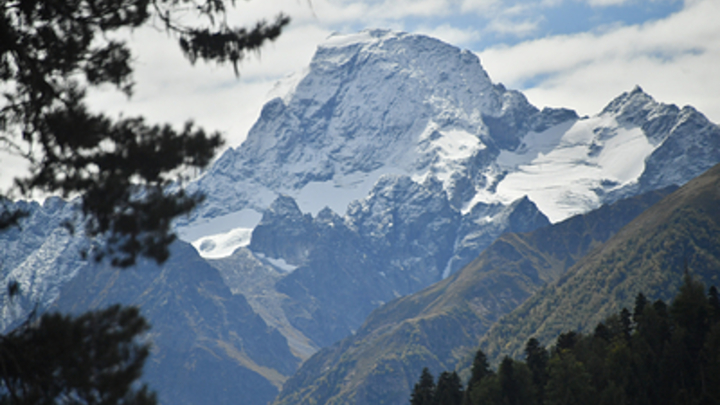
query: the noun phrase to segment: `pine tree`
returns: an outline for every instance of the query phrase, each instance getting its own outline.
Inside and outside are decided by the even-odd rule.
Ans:
[[[638,293],[635,300],[635,304],[633,312],[633,321],[636,325],[638,323],[648,303],[647,299],[642,293]]]
[[[577,360],[572,352],[566,349],[553,356],[549,362],[548,382],[545,391],[545,405],[560,405],[583,404],[590,403],[594,392],[590,376],[587,372],[582,364]]]
[[[434,405],[461,405],[464,395],[464,391],[459,377],[455,371],[451,372],[444,371],[439,375],[434,398]]]
[[[471,403],[472,391],[478,390],[482,381],[487,377],[492,375],[493,373],[488,363],[486,356],[482,350],[478,350],[475,355],[471,370],[471,377],[467,384],[467,388],[465,391],[463,398],[463,405],[470,405]]]
[[[548,350],[541,346],[536,338],[530,338],[526,344],[525,349],[526,363],[532,374],[533,385],[535,390],[537,402],[540,405],[543,403],[544,397],[544,388],[547,382],[547,369],[549,358]]]
[[[415,385],[411,394],[410,403],[412,405],[433,405],[436,387],[435,385],[434,378],[428,368],[423,368],[419,381]]]
[[[506,356],[501,362],[497,373],[497,377],[500,390],[500,404],[505,405],[534,405],[535,401],[535,393],[533,387],[532,375],[525,363],[516,361]]]
[[[157,402],[154,394],[137,382],[149,352],[149,344],[139,341],[149,327],[136,308],[122,308],[117,305],[104,310],[86,313],[78,317],[73,317],[47,313],[35,322],[28,322],[0,339],[0,404],[94,404],[153,405]]]

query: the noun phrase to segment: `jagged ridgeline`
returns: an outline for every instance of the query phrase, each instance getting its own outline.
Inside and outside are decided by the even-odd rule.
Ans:
[[[444,372],[439,375],[437,385],[428,370],[424,369],[410,396],[410,405],[490,405],[499,404],[554,405],[577,403],[593,405],[618,404],[624,403],[665,405],[681,403],[712,404],[720,402],[720,300],[716,286],[708,288],[685,273],[683,285],[669,304],[662,300],[650,301],[641,293],[637,295],[632,310],[625,308],[605,319],[586,334],[568,331],[557,336],[554,344],[549,351],[533,337],[525,344],[523,361],[504,357],[495,371],[491,369],[483,352],[479,350],[474,357],[470,378],[464,391],[455,373]]]
[[[434,374],[444,369],[451,369],[476,349],[479,338],[503,315],[511,311],[545,284],[554,281],[578,260],[605,241],[645,210],[676,189],[672,187],[617,202],[586,214],[525,234],[504,234],[486,249],[481,255],[455,275],[422,291],[391,302],[374,311],[357,333],[328,348],[323,349],[304,364],[284,386],[277,403],[282,404],[340,403],[372,404],[376,403],[403,404],[422,369],[427,366]]]

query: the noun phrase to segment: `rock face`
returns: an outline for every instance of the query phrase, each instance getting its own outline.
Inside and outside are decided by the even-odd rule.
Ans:
[[[468,262],[502,233],[524,231],[548,224],[547,220],[528,199],[522,199],[508,206],[497,204],[481,212],[474,212],[464,216],[452,206],[440,181],[430,176],[421,185],[407,176],[387,175],[379,180],[367,198],[351,204],[343,218],[326,208],[314,218],[307,214],[302,214],[292,198],[282,195],[271,206],[253,232],[249,249],[268,263],[290,272],[275,283],[274,290],[280,294],[285,317],[291,325],[320,347],[329,345],[355,331],[371,311],[386,302],[419,290],[447,276],[451,257],[455,252],[459,252],[452,262],[459,267]],[[234,262],[238,266],[244,266],[243,258]],[[473,220],[490,224],[477,224]]]
[[[143,380],[156,391],[162,404],[234,403],[241,397],[244,404],[265,404],[273,398],[284,381],[295,369],[299,360],[291,354],[286,339],[276,330],[267,326],[260,316],[254,312],[242,295],[232,294],[217,270],[206,263],[189,244],[178,242],[171,249],[171,257],[161,268],[153,263],[143,263],[131,269],[121,271],[103,266],[88,265],[82,268],[76,276],[62,287],[58,299],[50,309],[68,313],[78,313],[118,303],[137,306],[152,326],[149,336],[153,343],[152,353],[146,364]]]
[[[18,322],[22,322],[25,318],[36,306],[42,312],[58,298],[60,285],[72,279],[83,264],[80,253],[88,246],[88,242],[83,240],[82,233],[72,236],[65,223],[74,223],[76,211],[72,203],[68,203],[58,198],[53,197],[46,200],[43,204],[20,201],[7,208],[14,210],[18,209],[26,211],[29,215],[20,221],[20,226],[10,228],[0,233],[0,270],[2,287],[0,293],[2,304],[0,322],[0,330],[5,331]],[[19,284],[19,295],[11,301],[7,295],[7,285],[13,281]]]
[[[380,403],[397,405],[406,404],[412,388],[424,367],[429,367],[435,375],[444,370],[452,369],[476,349],[479,338],[503,315],[509,313],[546,284],[555,281],[578,260],[594,248],[599,246],[646,209],[675,190],[671,187],[619,202],[528,233],[507,233],[498,238],[476,259],[458,273],[421,291],[391,302],[375,310],[356,333],[329,347],[324,348],[304,363],[297,373],[287,381],[275,405],[332,404],[370,405]]]

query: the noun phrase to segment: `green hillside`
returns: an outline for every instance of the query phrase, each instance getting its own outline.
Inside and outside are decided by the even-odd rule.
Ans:
[[[672,188],[629,199],[527,234],[505,234],[484,251],[478,258],[456,274],[420,292],[394,301],[374,311],[357,333],[328,348],[322,350],[306,361],[298,372],[286,382],[275,404],[404,404],[423,367],[429,367],[433,372],[454,368],[458,361],[477,348],[478,339],[503,315],[509,313],[544,285],[555,280],[590,250],[600,245],[639,214],[671,192]]]
[[[686,265],[692,275],[708,285],[717,285],[720,277],[720,164],[687,184],[645,212],[625,227],[606,243],[581,260],[556,282],[544,288],[510,314],[496,323],[482,340],[480,347],[491,359],[498,359],[505,355],[519,356],[523,346],[530,337],[534,337],[546,346],[560,333],[571,329],[587,331],[606,317],[624,307],[632,308],[634,297],[641,292],[651,300],[661,299],[668,300],[681,284],[683,272]]]

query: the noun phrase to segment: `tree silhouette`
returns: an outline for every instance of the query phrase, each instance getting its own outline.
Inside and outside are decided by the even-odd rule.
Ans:
[[[153,405],[157,402],[154,393],[136,383],[141,374],[144,362],[149,353],[149,344],[140,342],[139,337],[150,328],[136,308],[122,308],[117,305],[104,310],[86,313],[78,317],[73,317],[47,313],[35,322],[27,322],[17,329],[1,338],[0,351],[0,404],[96,404]]]
[[[250,29],[227,26],[225,15],[227,8],[234,0],[8,0],[0,5],[0,87],[4,91],[0,107],[0,148],[25,158],[31,163],[28,177],[16,179],[16,188],[25,196],[36,190],[71,197],[80,196],[86,235],[103,239],[94,250],[97,260],[109,254],[115,266],[131,266],[140,254],[162,263],[168,256],[168,245],[175,239],[170,226],[173,218],[187,213],[202,201],[202,194],[187,194],[182,187],[183,169],[205,167],[223,142],[219,133],[208,133],[189,122],[179,131],[166,125],[148,125],[142,117],[112,119],[102,114],[91,113],[84,102],[87,88],[110,84],[130,97],[133,88],[131,51],[125,42],[113,38],[111,34],[160,21],[164,29],[176,38],[183,53],[193,64],[198,60],[232,64],[235,69],[248,51],[259,49],[265,41],[277,39],[289,19],[281,14],[272,24],[261,21]],[[3,198],[0,205],[0,230],[15,224],[27,213],[10,208]],[[195,26],[183,24],[189,12],[207,22]]]

